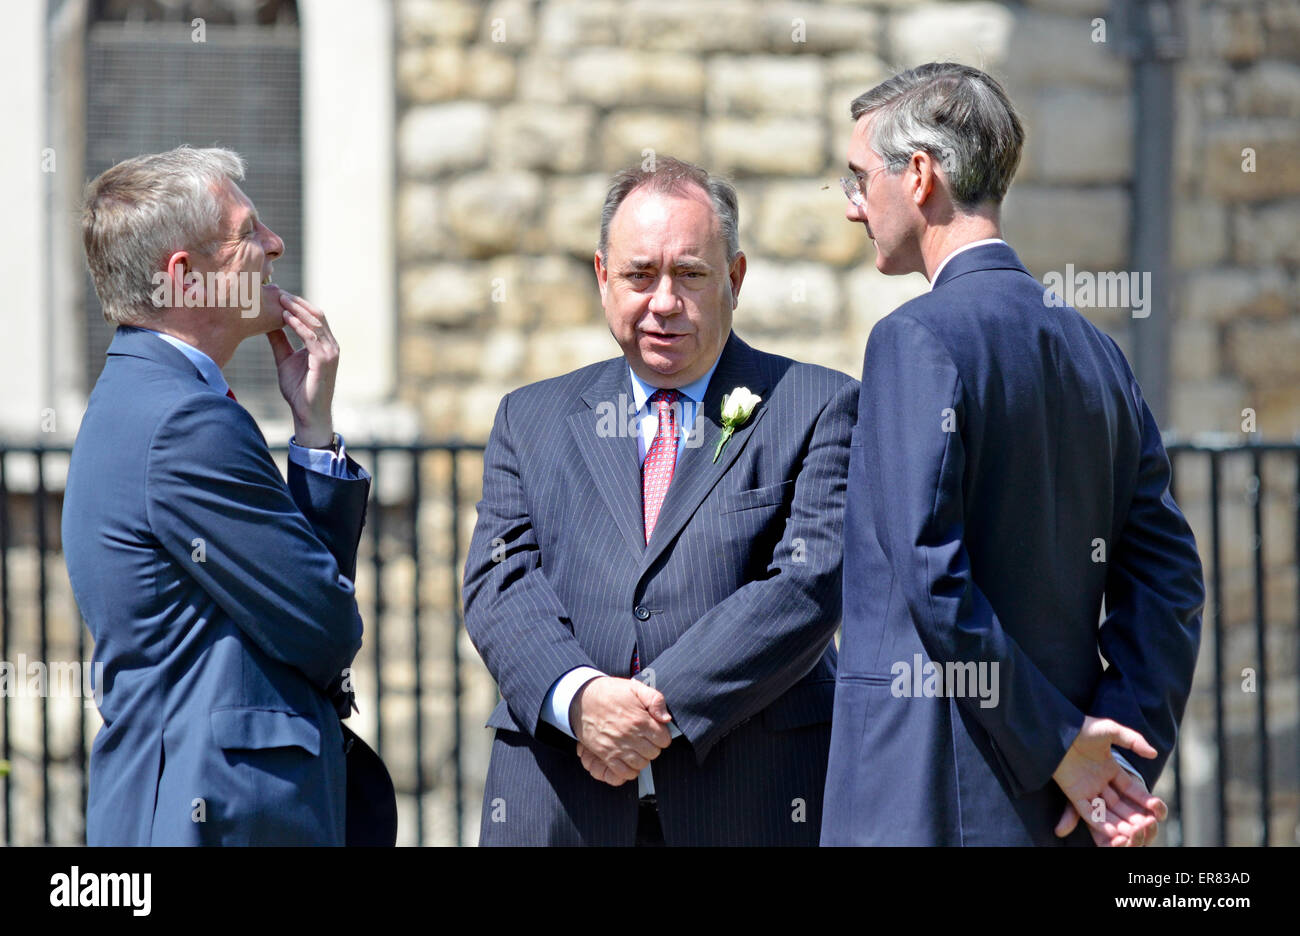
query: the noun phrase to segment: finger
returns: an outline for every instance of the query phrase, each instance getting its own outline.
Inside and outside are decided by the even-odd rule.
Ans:
[[[292,310],[285,309],[283,319],[309,347],[320,341],[317,332]]]
[[[322,316],[324,315],[300,297],[281,291],[280,298],[282,307],[301,317],[314,328],[320,328],[323,323]]]
[[[666,722],[672,720],[667,708],[665,697],[661,692],[634,679],[632,682],[633,690],[641,703],[654,718],[661,722]]]
[[[650,764],[650,759],[634,752],[622,752],[618,755],[618,759],[630,769],[636,773],[638,773]]]
[[[1146,828],[1155,821],[1153,816],[1134,809],[1128,803],[1119,802],[1113,808],[1113,814],[1116,818],[1119,831],[1133,840],[1134,844],[1139,846],[1143,844]]]
[[[1078,826],[1079,815],[1072,805],[1067,804],[1063,813],[1054,830],[1054,834],[1058,837],[1063,838],[1067,836]]]
[[[1106,733],[1113,745],[1123,747],[1133,751],[1140,756],[1150,759],[1157,757],[1157,752],[1145,739],[1140,733],[1113,721],[1109,721]]]
[[[1158,796],[1149,792],[1144,783],[1124,770],[1111,782],[1127,800],[1154,817],[1157,821],[1165,821],[1168,817],[1168,808],[1165,802]]]
[[[648,762],[657,757],[662,750],[662,746],[657,745],[648,737],[639,734],[626,739],[626,743],[620,754],[627,755],[634,755]]]
[[[658,748],[667,748],[672,741],[672,737],[664,723],[656,719],[648,712],[644,712],[635,722],[635,729],[638,736]]]
[[[1103,814],[1103,818],[1099,821],[1093,819],[1093,811],[1092,800],[1085,798],[1074,801],[1074,808],[1089,827],[1103,832],[1112,838],[1120,834],[1114,820],[1114,814],[1107,810]]]
[[[265,333],[271,346],[275,361],[277,367],[294,353],[292,346],[282,328]]]
[[[634,770],[620,759],[616,758],[612,761],[606,761],[605,765],[608,773],[611,774],[621,782],[625,782],[634,778],[639,774],[639,770]]]

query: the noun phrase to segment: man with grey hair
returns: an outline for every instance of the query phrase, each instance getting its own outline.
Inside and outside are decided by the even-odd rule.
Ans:
[[[845,520],[844,619],[822,844],[1143,844],[1152,840],[1166,805],[1150,793],[1173,746],[1193,675],[1204,595],[1201,567],[1190,529],[1169,494],[1169,463],[1156,425],[1120,348],[1076,311],[1048,296],[1001,237],[1000,207],[1019,161],[1024,134],[1011,102],[993,77],[963,64],[927,64],[899,74],[853,101],[846,217],[864,225],[884,274],[924,273],[932,289],[878,322],[867,342]]]
[[[243,160],[230,150],[182,148],[119,162],[87,185],[82,223],[87,260],[105,317],[117,329],[79,430],[67,476],[62,533],[69,576],[103,673],[100,729],[91,754],[86,834],[88,844],[299,844],[392,843],[396,823],[391,784],[380,762],[339,721],[351,711],[350,667],[363,633],[352,583],[370,476],[347,455],[330,417],[340,350],[320,309],[272,284],[272,266],[286,248],[236,184],[245,177]],[[266,334],[294,424],[286,485],[253,418],[237,401],[222,374],[239,343]],[[305,347],[295,351],[282,328],[296,332]]]
[[[622,355],[512,392],[501,401],[485,454],[483,496],[465,570],[464,601],[468,632],[503,696],[487,724],[496,730],[484,793],[481,844],[702,845],[816,845],[820,821],[835,667],[832,636],[839,620],[842,504],[857,383],[844,374],[755,350],[731,328],[747,264],[737,242],[737,200],[732,186],[691,165],[657,154],[654,164],[617,173],[605,201],[594,268],[607,321]]]

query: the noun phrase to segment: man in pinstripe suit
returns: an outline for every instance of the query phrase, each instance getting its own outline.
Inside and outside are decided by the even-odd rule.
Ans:
[[[652,165],[618,173],[605,201],[595,268],[607,321],[624,355],[519,389],[500,403],[485,455],[483,494],[464,576],[466,627],[504,697],[487,722],[496,731],[485,789],[480,838],[482,844],[815,845],[818,838],[835,678],[834,632],[840,616],[841,537],[849,443],[859,389],[848,375],[754,350],[730,330],[747,262],[738,248],[736,195],[731,186],[686,163],[659,156]],[[753,409],[723,420],[723,397],[742,401],[741,387],[761,398]]]

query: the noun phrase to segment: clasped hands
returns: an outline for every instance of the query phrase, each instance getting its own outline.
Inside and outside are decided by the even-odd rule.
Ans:
[[[672,719],[662,693],[634,679],[605,676],[590,680],[575,694],[569,709],[570,727],[578,740],[577,753],[584,767],[595,779],[616,787],[634,778],[672,742],[668,724]]]
[[[1097,845],[1125,847],[1150,844],[1155,840],[1159,822],[1168,816],[1166,804],[1147,790],[1144,783],[1124,769],[1112,756],[1111,745],[1127,749],[1145,758],[1155,758],[1158,752],[1138,733],[1112,720],[1087,716],[1080,731],[1053,774],[1053,779],[1070,800],[1054,831],[1059,838],[1069,835],[1083,818]]]

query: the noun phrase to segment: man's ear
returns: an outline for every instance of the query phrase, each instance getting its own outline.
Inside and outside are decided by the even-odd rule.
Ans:
[[[937,182],[936,173],[937,166],[931,155],[923,151],[918,151],[913,153],[908,169],[909,175],[913,177],[911,196],[918,209],[925,205],[932,193]]]
[[[186,305],[184,294],[187,286],[186,278],[193,273],[189,251],[181,250],[172,253],[168,258],[166,264],[166,274],[171,283],[172,307],[182,307]]]
[[[743,252],[738,252],[736,256],[731,262],[728,273],[728,277],[731,289],[731,305],[733,312],[738,304],[738,299],[743,281],[747,270],[747,260]]]
[[[607,288],[608,269],[605,265],[601,252],[597,250],[594,255],[594,267],[602,302],[602,305],[605,300]]]
[[[181,250],[172,253],[168,258],[166,267],[168,275],[174,279],[180,280],[183,279],[185,273],[190,271],[190,256],[187,251]]]

